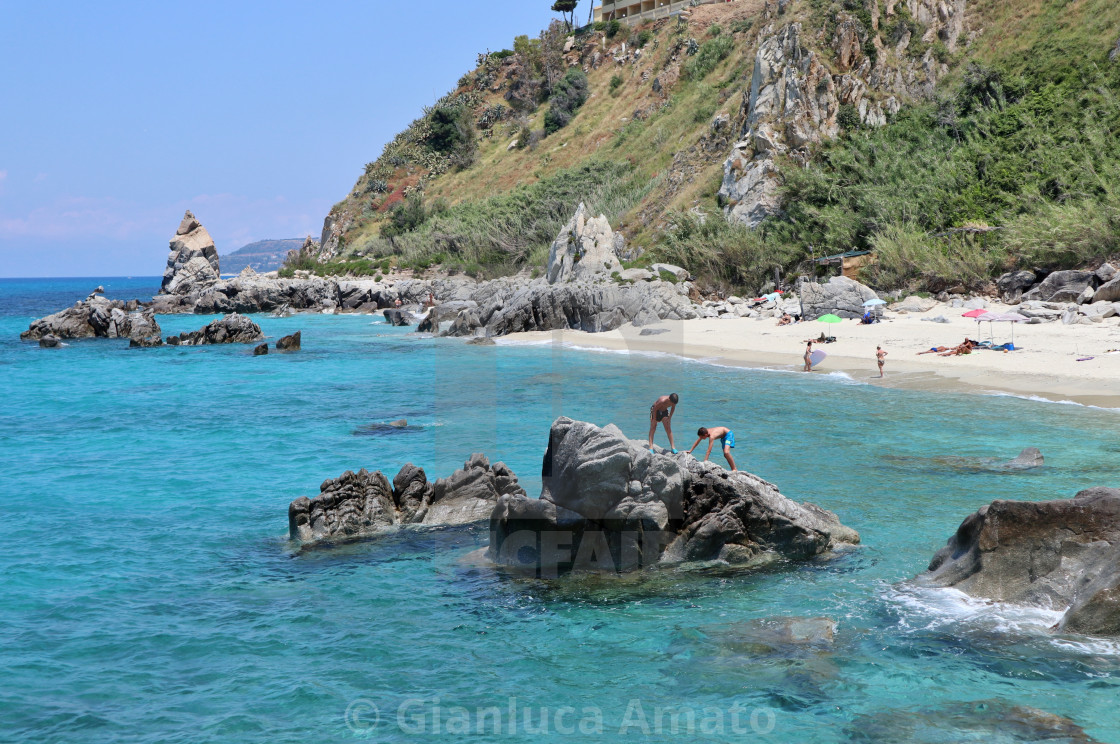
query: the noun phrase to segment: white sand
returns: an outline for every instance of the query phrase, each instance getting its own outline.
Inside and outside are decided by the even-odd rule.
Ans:
[[[813,321],[778,327],[775,319],[708,319],[663,322],[645,328],[667,328],[667,333],[641,336],[642,329],[627,325],[613,332],[594,334],[577,331],[518,333],[498,340],[498,344],[552,343],[589,348],[664,353],[734,365],[780,369],[800,369],[805,341],[824,332],[837,338],[837,342],[817,346],[829,354],[813,373],[844,372],[855,378],[893,387],[1004,392],[1120,409],[1120,353],[1104,353],[1110,349],[1120,349],[1120,319],[1115,317],[1090,325],[1065,325],[1058,321],[1040,324],[1014,323],[1015,352],[978,350],[966,356],[944,357],[916,353],[937,346],[955,346],[967,338],[989,340],[989,324],[961,317],[964,309],[940,305],[923,314],[886,314],[883,323],[861,326],[855,319],[829,325]],[[1012,323],[994,323],[991,329],[997,344],[1010,340]],[[874,357],[877,343],[887,351],[886,377],[880,381]],[[947,325],[922,320],[940,315],[950,320]],[[994,306],[1000,312],[1015,309]]]

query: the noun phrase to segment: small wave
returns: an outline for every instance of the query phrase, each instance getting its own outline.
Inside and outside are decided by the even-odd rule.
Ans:
[[[952,588],[935,588],[901,585],[889,587],[883,594],[887,602],[903,608],[902,628],[912,631],[941,631],[952,630],[954,635],[960,635],[961,631],[994,634],[1020,640],[1041,642],[1062,653],[1083,656],[1120,656],[1120,640],[1074,635],[1055,635],[1053,629],[1065,613],[1065,607],[1058,610],[999,602],[974,597]]]
[[[1002,391],[987,391],[984,395],[991,397],[1008,397],[1035,402],[1051,404],[1072,406],[1097,410],[1116,413],[1120,413],[1120,408],[1112,408],[1080,403],[1069,400],[1059,400],[1051,399],[1036,395],[1028,394],[1019,394]]]

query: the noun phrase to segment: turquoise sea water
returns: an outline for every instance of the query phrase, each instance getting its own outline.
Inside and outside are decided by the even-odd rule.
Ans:
[[[0,280],[0,456],[5,544],[0,567],[0,740],[15,742],[597,741],[941,742],[1051,740],[1053,722],[1017,708],[1025,706],[1068,718],[1099,741],[1120,742],[1120,643],[1045,632],[1057,615],[968,602],[951,592],[921,592],[896,585],[919,572],[967,514],[996,498],[1043,499],[1069,496],[1085,486],[1120,485],[1120,413],[1001,397],[910,392],[879,388],[846,378],[724,368],[672,358],[590,352],[552,347],[476,347],[413,336],[372,316],[255,317],[270,338],[302,329],[303,351],[254,359],[245,346],[130,350],[123,341],[86,341],[49,351],[17,339],[31,319],[74,302],[100,282],[112,297],[148,297],[156,279]],[[486,528],[403,532],[339,548],[298,552],[286,541],[286,504],[347,469],[382,469],[391,476],[408,460],[444,476],[478,450],[509,464],[535,496],[549,423],[558,415],[619,425],[637,439],[645,436],[651,400],[671,390],[680,394],[678,447],[698,425],[729,425],[736,431],[738,464],[776,483],[788,496],[829,507],[862,533],[864,546],[829,561],[746,572],[715,569],[659,572],[642,578],[572,578],[554,583],[514,580],[462,560],[487,542]],[[836,622],[835,636],[810,644],[776,643],[757,627],[789,617],[826,617]],[[985,458],[1010,459],[1026,445],[1042,448],[1048,464],[1040,471],[1012,474],[983,467]],[[160,317],[165,334],[201,327],[208,318]],[[361,427],[402,417],[413,427],[375,436]]]

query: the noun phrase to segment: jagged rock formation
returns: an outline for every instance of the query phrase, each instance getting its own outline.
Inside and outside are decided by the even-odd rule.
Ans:
[[[546,274],[547,279],[550,284],[579,280],[609,279],[611,274],[623,270],[616,251],[622,248],[621,235],[616,235],[605,216],[591,217],[585,205],[581,202],[576,212],[551,245]]]
[[[613,424],[603,428],[562,417],[553,422],[543,466],[544,486],[539,500],[521,494],[501,496],[491,518],[491,539],[488,554],[493,562],[547,576],[580,569],[628,571],[657,564],[720,559],[736,563],[755,562],[771,554],[804,560],[822,554],[842,544],[858,544],[858,533],[842,525],[834,514],[808,503],[799,505],[780,494],[775,486],[745,472],[728,472],[713,463],[703,463],[688,455],[652,454],[643,443],[630,440]]]
[[[153,298],[152,306],[156,313],[194,313],[201,314],[270,312],[284,307],[297,310],[323,310],[334,311],[338,306],[338,282],[318,277],[302,279],[279,279],[255,274],[244,274],[231,279],[217,281],[202,287],[196,286],[189,292],[182,294],[162,294]]]
[[[1059,624],[1061,630],[1100,635],[1120,635],[1120,489],[1097,487],[1079,492],[1073,499],[1038,502],[996,501],[967,517],[945,546],[933,558],[927,571],[914,581],[926,586],[953,587],[972,596],[1066,611]]]
[[[150,308],[145,308],[136,300],[124,301],[107,299],[94,291],[87,299],[59,312],[34,321],[30,325],[28,330],[21,333],[20,338],[26,340],[38,340],[50,335],[62,339],[91,338],[120,338],[143,339],[152,337],[159,338],[161,330]]]
[[[268,343],[263,343],[256,346],[253,350],[253,356],[260,356],[267,355],[269,352]]]
[[[846,318],[860,318],[866,310],[863,303],[869,300],[877,299],[877,294],[867,286],[846,277],[831,277],[827,284],[818,284],[804,281],[799,287],[804,319],[811,320],[830,313]]]
[[[1081,295],[1093,284],[1096,278],[1094,272],[1088,271],[1067,270],[1052,272],[1039,284],[1022,295],[1023,301],[1066,302],[1076,302]]]
[[[250,319],[238,314],[234,313],[212,322],[197,331],[181,333],[177,336],[168,336],[167,343],[171,345],[194,346],[212,344],[237,343],[254,343],[264,338],[263,334],[259,326]]]
[[[161,294],[185,295],[219,280],[219,258],[212,238],[191,212],[187,210],[174,236],[170,242],[170,251],[161,286]]]
[[[434,526],[469,524],[487,520],[500,496],[525,496],[514,474],[501,462],[491,465],[485,456],[476,453],[457,471],[447,478],[430,483],[422,469],[407,463],[391,482],[379,471],[371,473],[363,469],[356,473],[348,471],[338,478],[322,483],[319,495],[313,498],[300,497],[289,505],[289,532],[291,539],[309,543],[325,540],[351,539],[376,534],[398,525],[409,524]]]
[[[786,3],[768,4],[765,19],[771,21],[757,50],[748,95],[744,97],[741,136],[724,164],[724,176],[719,195],[728,219],[753,226],[781,210],[776,157],[785,155],[804,163],[811,155],[812,147],[839,134],[841,106],[849,106],[866,126],[880,126],[908,100],[932,97],[935,83],[947,70],[928,50],[920,60],[909,60],[904,54],[912,40],[908,29],[897,39],[880,27],[880,0],[872,0],[870,29],[852,13],[842,12],[837,16],[834,36],[824,42],[831,47],[831,62],[814,45],[799,22],[781,24]],[[964,24],[965,0],[906,0],[905,9],[924,29],[923,42],[939,40],[951,51],[955,48]],[[885,0],[883,10],[888,17],[895,15],[899,0]],[[873,45],[875,61],[867,55]]]
[[[276,342],[275,346],[278,351],[297,351],[301,349],[301,331],[298,331],[293,334],[281,338]]]

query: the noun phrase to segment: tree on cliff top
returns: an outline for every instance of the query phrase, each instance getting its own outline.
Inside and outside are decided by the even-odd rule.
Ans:
[[[562,14],[569,30],[574,26],[574,15],[580,0],[555,0],[551,7],[553,11],[558,12]]]

